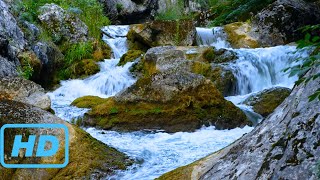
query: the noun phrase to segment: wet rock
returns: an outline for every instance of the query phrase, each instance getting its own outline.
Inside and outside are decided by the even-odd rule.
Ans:
[[[291,89],[287,88],[278,87],[276,88],[268,89],[261,92],[257,94],[250,96],[244,103],[250,106],[253,106],[254,111],[263,116],[263,117],[267,117],[270,114],[289,96],[291,92]]]
[[[40,13],[38,17],[43,26],[51,33],[52,33],[53,40],[57,43],[64,41],[67,41],[72,43],[76,43],[80,41],[87,41],[88,37],[88,29],[87,25],[82,22],[79,18],[72,14],[68,13],[56,4],[47,4],[43,6],[39,9]]]
[[[152,47],[168,45],[191,46],[195,42],[196,34],[196,30],[194,25],[192,21],[190,20],[168,21],[164,21],[159,20],[143,24],[132,25],[128,34],[128,40],[132,42],[137,41],[147,46]]]
[[[144,52],[139,50],[129,50],[128,52],[123,55],[120,59],[120,63],[119,61],[118,66],[122,66],[129,62],[135,61],[136,59],[140,57],[141,58],[143,56]]]
[[[0,175],[2,179],[37,179],[40,177],[45,180],[54,179],[89,179],[93,174],[97,177],[104,178],[111,175],[116,170],[125,169],[131,161],[122,153],[113,148],[109,147],[97,140],[81,129],[62,120],[50,113],[33,106],[14,101],[0,99],[0,127],[6,124],[62,124],[68,127],[69,135],[69,163],[65,168],[61,169],[8,169],[0,166]],[[34,163],[41,164],[41,162],[45,161],[52,164],[61,164],[65,161],[63,149],[61,147],[56,155],[48,158],[27,158],[23,157],[15,158],[11,158],[11,148],[7,145],[13,144],[14,138],[16,134],[32,134],[39,135],[41,130],[37,129],[21,129],[22,133],[11,129],[5,131],[5,137],[6,141],[4,151],[7,163]],[[45,133],[59,137],[60,146],[63,147],[64,139],[65,135],[63,130],[49,129]],[[19,153],[23,155],[22,151]]]
[[[320,132],[319,130],[320,126],[320,101],[315,101],[309,102],[309,96],[313,94],[319,87],[320,79],[296,86],[288,98],[267,118],[255,128],[252,132],[245,135],[234,143],[225,148],[189,165],[179,168],[159,178],[164,180],[167,176],[173,179],[180,179],[180,175],[183,174],[183,179],[278,179],[317,179],[319,176],[320,146],[319,142]],[[320,73],[320,68],[311,70],[307,75]]]
[[[236,107],[230,102],[225,100],[221,93],[217,90],[212,82],[201,75],[192,72],[193,61],[186,60],[184,52],[175,48],[176,47],[158,47],[150,49],[146,54],[142,64],[144,71],[135,84],[111,98],[105,99],[88,97],[84,97],[74,101],[73,105],[80,107],[89,107],[93,109],[88,113],[84,119],[84,123],[89,126],[97,126],[106,129],[111,129],[125,131],[132,131],[146,129],[162,129],[168,132],[189,131],[193,131],[199,128],[203,125],[214,125],[219,129],[228,129],[247,125],[251,124],[242,111]]]
[[[263,46],[269,46],[280,45],[289,43],[294,42],[303,38],[304,34],[299,31],[299,28],[303,27],[307,25],[314,25],[320,23],[320,16],[319,14],[320,10],[319,5],[315,1],[293,0],[277,0],[257,14],[253,19],[252,23],[255,28],[254,29],[259,35],[258,39]]]
[[[35,83],[31,81],[18,77],[7,77],[5,78],[0,78],[0,97],[4,99],[7,99],[17,101],[28,104],[30,104],[45,110],[50,110],[51,108],[51,101],[49,96],[45,94],[45,92],[43,88]]]

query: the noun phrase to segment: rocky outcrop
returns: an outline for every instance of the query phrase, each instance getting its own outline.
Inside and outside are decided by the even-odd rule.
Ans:
[[[254,17],[252,22],[254,27],[254,31],[258,33],[259,35],[258,39],[263,46],[271,46],[285,44],[293,42],[303,38],[304,34],[299,31],[299,29],[307,25],[312,25],[320,23],[320,17],[319,13],[320,11],[319,4],[316,4],[316,2],[301,0],[278,0],[264,9],[255,16]]]
[[[44,180],[55,179],[101,179],[105,178],[116,170],[125,169],[130,162],[126,156],[113,148],[111,148],[93,138],[87,133],[81,129],[66,122],[47,112],[33,106],[14,101],[0,99],[0,127],[6,124],[62,124],[68,127],[69,135],[69,163],[65,168],[61,169],[9,169],[5,168],[0,165],[0,173],[1,179],[38,179],[40,178]],[[39,164],[44,162],[54,164],[61,164],[65,161],[64,152],[64,148],[60,148],[57,154],[48,158],[27,158],[23,157],[23,151],[20,151],[21,156],[17,158],[11,158],[11,149],[9,145],[13,144],[14,138],[16,134],[24,134],[24,139],[26,134],[33,134],[37,135],[45,133],[40,129],[21,129],[21,132],[11,129],[5,131],[5,141],[6,141],[4,149],[5,162],[10,164],[19,163],[35,163]],[[50,135],[54,135],[58,137],[60,141],[60,147],[64,147],[63,145],[65,136],[63,130],[50,129],[46,129],[46,133]]]
[[[45,94],[44,89],[39,85],[31,81],[18,77],[7,77],[5,78],[0,78],[0,98],[3,99],[7,99],[17,101],[35,106],[45,110],[50,110],[51,108],[51,101],[49,96]]]
[[[219,129],[229,129],[246,125],[251,124],[241,110],[236,107],[230,102],[225,100],[221,93],[215,87],[212,82],[201,75],[192,73],[192,66],[194,62],[186,59],[184,52],[173,47],[157,47],[149,50],[146,54],[143,60],[143,74],[135,84],[122,92],[111,98],[105,99],[88,97],[81,98],[74,101],[73,104],[79,107],[88,107],[93,109],[86,115],[83,121],[85,125],[103,127],[101,128],[128,131],[132,131],[144,129],[162,129],[168,132],[189,131],[193,131],[199,128],[203,125],[214,125]]]
[[[291,92],[291,89],[287,88],[277,87],[276,88],[268,89],[261,92],[257,94],[250,96],[247,100],[243,103],[253,107],[253,110],[264,117],[266,117],[270,114],[289,96]]]
[[[194,25],[191,20],[183,20],[163,21],[157,20],[159,21],[155,21],[148,23],[142,24],[132,25],[128,34],[128,40],[133,43],[136,41],[149,47],[152,47],[168,45],[191,46],[195,42],[196,34],[196,30]]]
[[[234,143],[227,147],[192,164],[177,169],[164,175],[159,179],[250,179],[317,179],[319,176],[320,146],[319,142],[320,134],[319,127],[320,129],[320,102],[317,100],[310,102],[308,98],[311,95],[319,88],[320,82],[320,78],[305,85],[303,84],[295,87],[291,94],[271,115],[255,128],[252,132],[245,135]],[[311,70],[308,74],[315,74],[320,72],[320,68]]]
[[[55,42],[67,41],[72,43],[76,43],[80,41],[86,41],[88,38],[88,27],[76,16],[67,12],[56,4],[47,4],[42,7],[39,10],[40,13],[38,17],[43,26],[51,33],[52,33],[52,37]]]

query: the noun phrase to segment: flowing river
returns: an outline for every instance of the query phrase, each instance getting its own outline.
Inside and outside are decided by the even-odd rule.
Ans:
[[[108,145],[113,147],[126,154],[130,157],[138,162],[125,171],[118,171],[111,179],[131,179],[148,180],[156,178],[165,173],[178,167],[186,165],[207,155],[227,146],[246,133],[250,132],[254,128],[250,127],[238,128],[230,130],[217,130],[213,127],[204,127],[193,133],[182,132],[171,134],[160,132],[146,132],[142,131],[127,133],[100,130],[93,128],[86,129],[92,136]],[[254,113],[251,108],[242,104],[246,97],[254,93],[270,88],[279,86],[292,88],[297,78],[295,77],[289,78],[282,70],[292,64],[292,60],[300,56],[307,56],[306,52],[293,53],[297,51],[294,46],[280,46],[267,48],[249,49],[232,49],[226,39],[226,35],[221,27],[214,28],[197,28],[198,38],[198,44],[202,46],[213,46],[217,48],[224,48],[236,52],[239,58],[233,62],[222,64],[231,70],[237,79],[236,90],[234,96],[226,97],[226,99],[231,101],[246,112],[256,117],[257,121],[259,121],[260,116]],[[88,95],[99,96],[105,98],[112,96],[135,83],[136,79],[131,76],[129,69],[133,63],[129,63],[122,67],[117,66],[121,56],[127,52],[126,35],[130,26],[108,26],[103,29],[105,34],[103,40],[113,49],[114,59],[107,60],[99,63],[101,71],[95,75],[82,80],[71,80],[61,82],[61,87],[52,92],[48,93],[52,100],[52,107],[55,111],[57,116],[67,121],[71,121],[71,119],[80,117],[89,110],[70,106],[70,103],[77,98]]]

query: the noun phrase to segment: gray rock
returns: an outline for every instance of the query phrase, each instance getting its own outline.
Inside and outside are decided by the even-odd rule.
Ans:
[[[72,14],[68,13],[60,7],[58,5],[51,3],[53,4],[47,4],[41,7],[39,11],[40,11],[40,13],[38,17],[44,27],[46,27],[48,31],[52,33],[55,40],[55,41],[59,42],[65,40],[75,43],[81,41],[86,41],[88,37],[88,28],[85,23],[82,22],[79,18]]]
[[[18,101],[23,103],[30,104],[43,109],[46,110],[50,110],[51,108],[51,102],[50,97],[46,94],[45,93],[43,88],[35,83],[31,81],[18,77],[6,77],[4,78],[0,78],[0,97],[11,100]]]
[[[298,29],[307,25],[320,24],[320,10],[319,5],[314,2],[301,0],[278,0],[264,9],[254,17],[252,22],[255,27],[252,31],[258,32],[259,36],[259,42],[264,46],[271,46],[290,43],[298,40],[303,38],[303,34]]]
[[[13,76],[18,76],[18,73],[16,69],[16,65],[12,62],[7,59],[0,56],[0,77]]]
[[[18,25],[16,20],[13,16],[9,10],[9,8],[6,3],[2,0],[0,0],[0,34],[4,35],[7,39],[10,39],[10,45],[14,47],[13,49],[16,49],[16,51],[20,51],[24,49],[26,45],[23,32],[21,30]]]
[[[178,171],[188,172],[185,179],[237,179],[241,180],[266,179],[307,179],[314,180],[318,178],[320,174],[317,174],[317,165],[320,161],[320,145],[319,141],[320,137],[320,100],[309,102],[308,97],[314,93],[320,86],[320,78],[310,82],[306,85],[302,84],[294,88],[290,96],[266,119],[251,132],[245,135],[237,141],[229,146],[190,165],[176,170],[172,172],[168,174],[174,179],[174,174],[180,174],[175,172]],[[307,74],[315,74],[320,72],[320,68],[313,70]]]
[[[33,51],[40,60],[42,65],[42,70],[41,70],[39,78],[37,82],[38,83],[45,87],[52,85],[53,81],[53,77],[56,70],[62,67],[63,65],[64,56],[55,44],[51,43],[43,42],[37,42],[36,44],[32,46]]]

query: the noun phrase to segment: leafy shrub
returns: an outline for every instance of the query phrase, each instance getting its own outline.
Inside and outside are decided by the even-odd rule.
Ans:
[[[237,21],[245,21],[251,18],[251,15],[256,13],[265,7],[269,4],[273,3],[276,0],[199,0],[203,7],[210,7],[211,12],[213,21],[210,24],[210,26],[217,26],[230,23]]]
[[[305,33],[306,34],[304,39],[297,42],[298,44],[298,48],[300,49],[309,48],[313,48],[314,50],[312,54],[308,57],[304,58],[300,58],[295,61],[300,61],[303,63],[285,69],[285,72],[289,71],[290,72],[289,76],[293,76],[298,75],[300,79],[295,83],[298,85],[304,83],[306,84],[312,80],[316,80],[320,77],[320,73],[319,73],[305,77],[306,73],[310,71],[312,69],[318,68],[320,65],[320,37],[316,34],[320,34],[320,25],[312,25],[314,26],[309,25],[301,29],[303,33]],[[313,95],[310,96],[309,99],[311,101],[318,99],[320,102],[320,88],[318,88]]]

